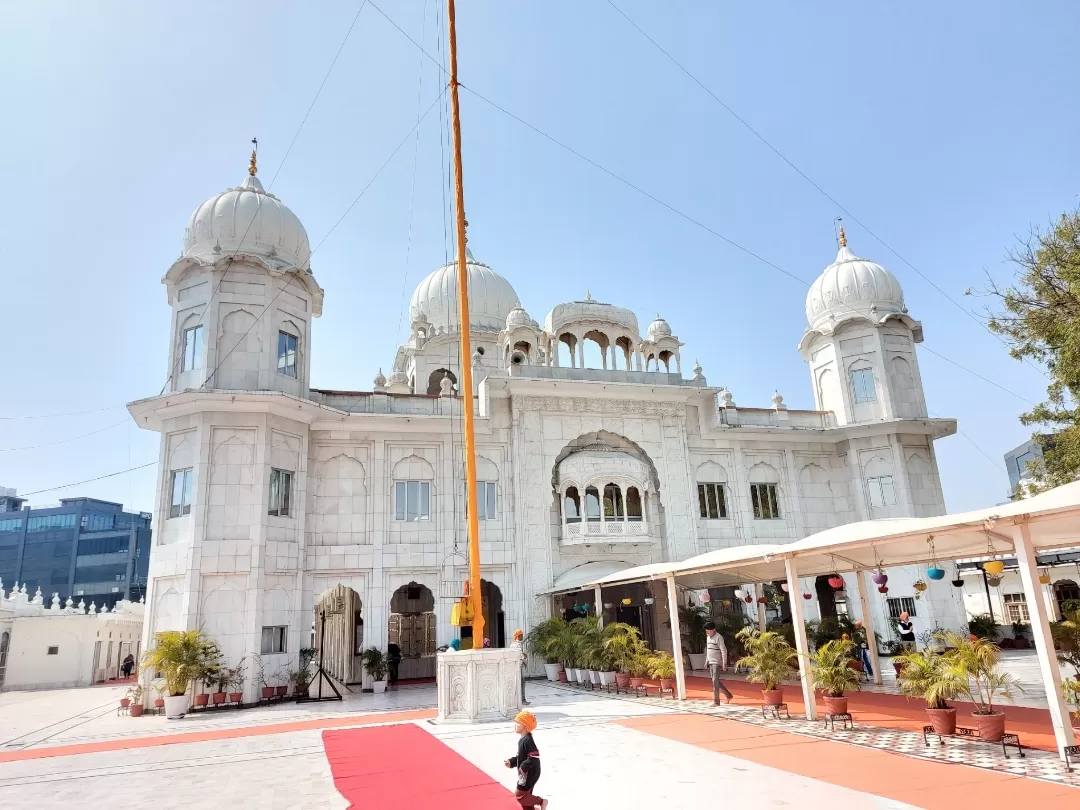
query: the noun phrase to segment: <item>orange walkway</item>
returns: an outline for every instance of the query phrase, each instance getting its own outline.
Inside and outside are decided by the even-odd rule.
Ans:
[[[875,692],[853,692],[848,694],[849,708],[856,721],[877,726],[919,731],[928,723],[922,701],[909,700],[899,695]],[[1005,714],[1007,731],[1020,734],[1022,745],[1055,752],[1057,747],[1048,710],[1024,707],[1005,706],[1001,708]],[[735,697],[734,704],[756,706],[761,703],[760,686],[740,680],[723,681]],[[691,675],[687,680],[687,697],[712,701],[711,680]],[[784,685],[783,690],[792,715],[804,713],[801,688],[797,685]],[[974,708],[970,703],[956,701],[958,725],[973,726],[970,714]]]
[[[806,737],[786,732],[700,714],[665,714],[611,721],[620,725],[840,786],[911,804],[929,810],[955,810],[959,807],[1013,807],[1036,806],[1041,810],[1074,810],[1080,806],[1080,789],[966,766],[933,762],[851,745]]]
[[[437,710],[431,709],[414,711],[323,718],[238,728],[217,729],[92,742],[28,749],[18,751],[0,752],[0,763],[83,754],[135,749],[168,745],[272,735],[276,734],[353,726],[362,726],[385,723],[399,723],[437,717]]]

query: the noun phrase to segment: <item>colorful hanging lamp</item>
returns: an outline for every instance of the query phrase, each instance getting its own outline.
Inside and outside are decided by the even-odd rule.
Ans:
[[[937,563],[933,537],[933,535],[928,535],[927,542],[929,548],[930,564],[927,569],[927,575],[931,580],[938,581],[942,580],[945,575],[945,570]]]
[[[952,581],[952,585],[957,588],[963,588],[964,582],[960,574],[958,565],[954,564],[955,570],[955,577]]]
[[[889,592],[889,588],[887,586],[883,585],[878,587],[878,592],[882,594],[886,594]]]
[[[1047,585],[1051,584],[1051,577],[1047,569],[1043,568],[1041,573],[1039,577],[1039,583],[1043,585]]]
[[[780,585],[781,589],[784,593],[788,593],[789,591],[789,587],[788,583],[785,582]]]
[[[998,587],[1001,582],[1002,577],[995,575],[987,575],[987,584],[991,587]]]
[[[835,574],[828,578],[828,584],[835,590],[839,590],[844,588],[844,578],[837,574]]]
[[[999,576],[1004,572],[1004,562],[997,559],[992,559],[983,563],[983,569],[988,575]],[[988,547],[988,556],[995,557],[997,553],[989,533],[990,532],[986,532]]]

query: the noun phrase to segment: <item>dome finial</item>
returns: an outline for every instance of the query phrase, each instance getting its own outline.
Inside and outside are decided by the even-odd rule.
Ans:
[[[251,142],[255,147],[251,154],[248,171],[250,176],[255,176],[257,173],[257,149],[258,143],[257,138],[253,138]]]
[[[847,241],[845,232],[842,224],[842,220],[838,218],[839,226],[838,237],[838,241],[839,247],[843,248],[847,246]]]

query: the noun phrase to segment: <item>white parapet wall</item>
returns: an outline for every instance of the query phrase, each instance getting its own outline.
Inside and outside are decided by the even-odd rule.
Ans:
[[[519,712],[521,704],[521,653],[514,649],[488,649],[438,653],[437,661],[438,723],[472,723],[510,720]]]
[[[138,661],[145,605],[121,600],[112,611],[81,602],[75,606],[70,599],[64,605],[56,594],[46,606],[39,590],[32,598],[17,587],[0,599],[0,644],[5,650],[0,686],[4,691],[64,688],[87,686],[118,676],[123,660],[129,653]]]

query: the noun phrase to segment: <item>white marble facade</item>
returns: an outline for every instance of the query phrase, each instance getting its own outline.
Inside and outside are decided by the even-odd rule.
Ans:
[[[362,606],[363,644],[386,648],[391,598],[413,582],[434,595],[439,646],[458,635],[449,623],[450,599],[467,577],[455,266],[441,267],[421,282],[411,300],[411,335],[370,391],[326,391],[310,387],[311,318],[321,315],[323,292],[314,279],[303,225],[250,174],[243,184],[203,203],[189,221],[182,255],[163,277],[173,314],[166,392],[129,406],[137,425],[162,433],[145,641],[157,630],[201,626],[218,639],[229,661],[260,655],[265,668],[286,667],[310,641],[314,604],[338,584],[354,589]],[[898,281],[882,267],[853,255],[843,239],[836,262],[827,267],[807,298],[808,327],[791,329],[808,364],[818,410],[789,410],[778,393],[766,407],[742,407],[730,392],[709,386],[699,366],[682,376],[682,344],[659,316],[641,334],[635,313],[592,299],[556,304],[542,326],[527,314],[508,280],[469,255],[471,329],[476,397],[482,575],[501,595],[505,637],[549,615],[553,602],[545,593],[585,562],[643,563],[677,559],[736,544],[790,542],[830,526],[868,518],[941,514],[944,507],[933,442],[955,432],[955,420],[928,417],[913,344],[922,340],[922,326],[907,314]],[[926,621],[945,625],[963,620],[959,599],[943,599]],[[285,653],[265,653],[265,628],[286,627]],[[698,485],[708,485],[711,500],[701,507]]]

